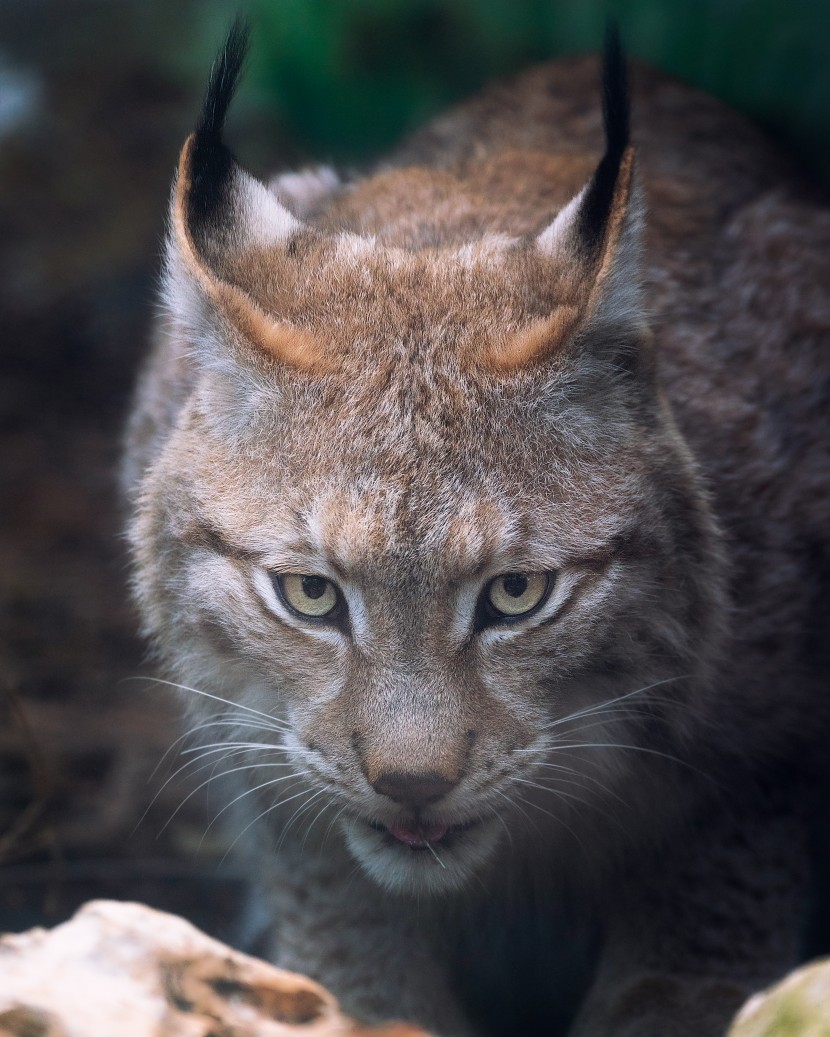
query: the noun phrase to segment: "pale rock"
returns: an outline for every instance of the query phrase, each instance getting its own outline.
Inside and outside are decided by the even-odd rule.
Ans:
[[[183,919],[133,903],[94,901],[83,906],[71,920],[51,930],[37,929],[0,938],[0,1037],[161,1037],[406,1037],[426,1037],[417,1027],[396,1023],[374,1028],[362,1027],[340,1013],[335,999],[314,981],[237,952],[207,936]]]
[[[823,959],[796,970],[775,986],[751,998],[740,1011],[726,1037],[830,1037],[830,959]]]

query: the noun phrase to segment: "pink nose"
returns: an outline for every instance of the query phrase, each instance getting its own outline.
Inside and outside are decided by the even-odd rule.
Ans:
[[[411,773],[390,771],[381,773],[372,785],[377,792],[401,804],[415,809],[424,807],[438,801],[452,790],[457,783],[435,772]]]

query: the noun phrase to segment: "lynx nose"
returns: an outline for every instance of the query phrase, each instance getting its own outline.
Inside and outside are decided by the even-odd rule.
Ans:
[[[435,772],[418,773],[396,772],[382,772],[371,784],[377,792],[390,798],[394,801],[413,808],[422,808],[437,801],[450,792],[457,783]]]

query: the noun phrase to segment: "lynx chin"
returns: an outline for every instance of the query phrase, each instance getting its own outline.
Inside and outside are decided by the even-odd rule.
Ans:
[[[243,65],[248,34],[236,25],[214,65],[200,118],[181,151],[171,204],[163,289],[164,311],[134,405],[124,466],[137,603],[166,674],[181,686],[208,763],[246,782],[228,795],[268,917],[274,958],[325,983],[359,1019],[406,1018],[445,1037],[515,1033],[595,1037],[717,1037],[743,999],[794,963],[809,883],[809,808],[828,738],[830,215],[756,130],[716,102],[649,69],[634,67],[631,136],[625,59],[612,32],[603,59],[565,59],[496,84],[428,125],[361,180],[320,168],[255,180],[223,145],[223,124]]]

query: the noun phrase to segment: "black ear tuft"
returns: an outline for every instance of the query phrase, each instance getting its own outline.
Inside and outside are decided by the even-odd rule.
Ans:
[[[220,143],[223,128],[228,109],[235,93],[249,49],[250,35],[250,26],[239,17],[231,27],[224,44],[212,66],[208,85],[200,117],[196,127],[196,136],[205,142],[210,141]]]
[[[606,151],[590,183],[580,209],[580,233],[587,245],[593,249],[601,244],[613,197],[622,157],[629,143],[630,127],[630,108],[626,64],[618,27],[615,21],[609,21],[606,32],[602,73],[603,117]]]
[[[222,132],[226,116],[238,84],[249,48],[250,28],[244,20],[238,18],[232,25],[225,42],[212,67],[203,106],[193,135],[190,173],[191,183],[188,195],[188,216],[194,221],[209,219],[219,206],[233,166],[233,157],[222,141]]]
[[[603,58],[603,120],[606,139],[606,152],[618,162],[629,142],[630,132],[630,106],[625,55],[624,56],[618,24],[612,20],[607,25]]]

